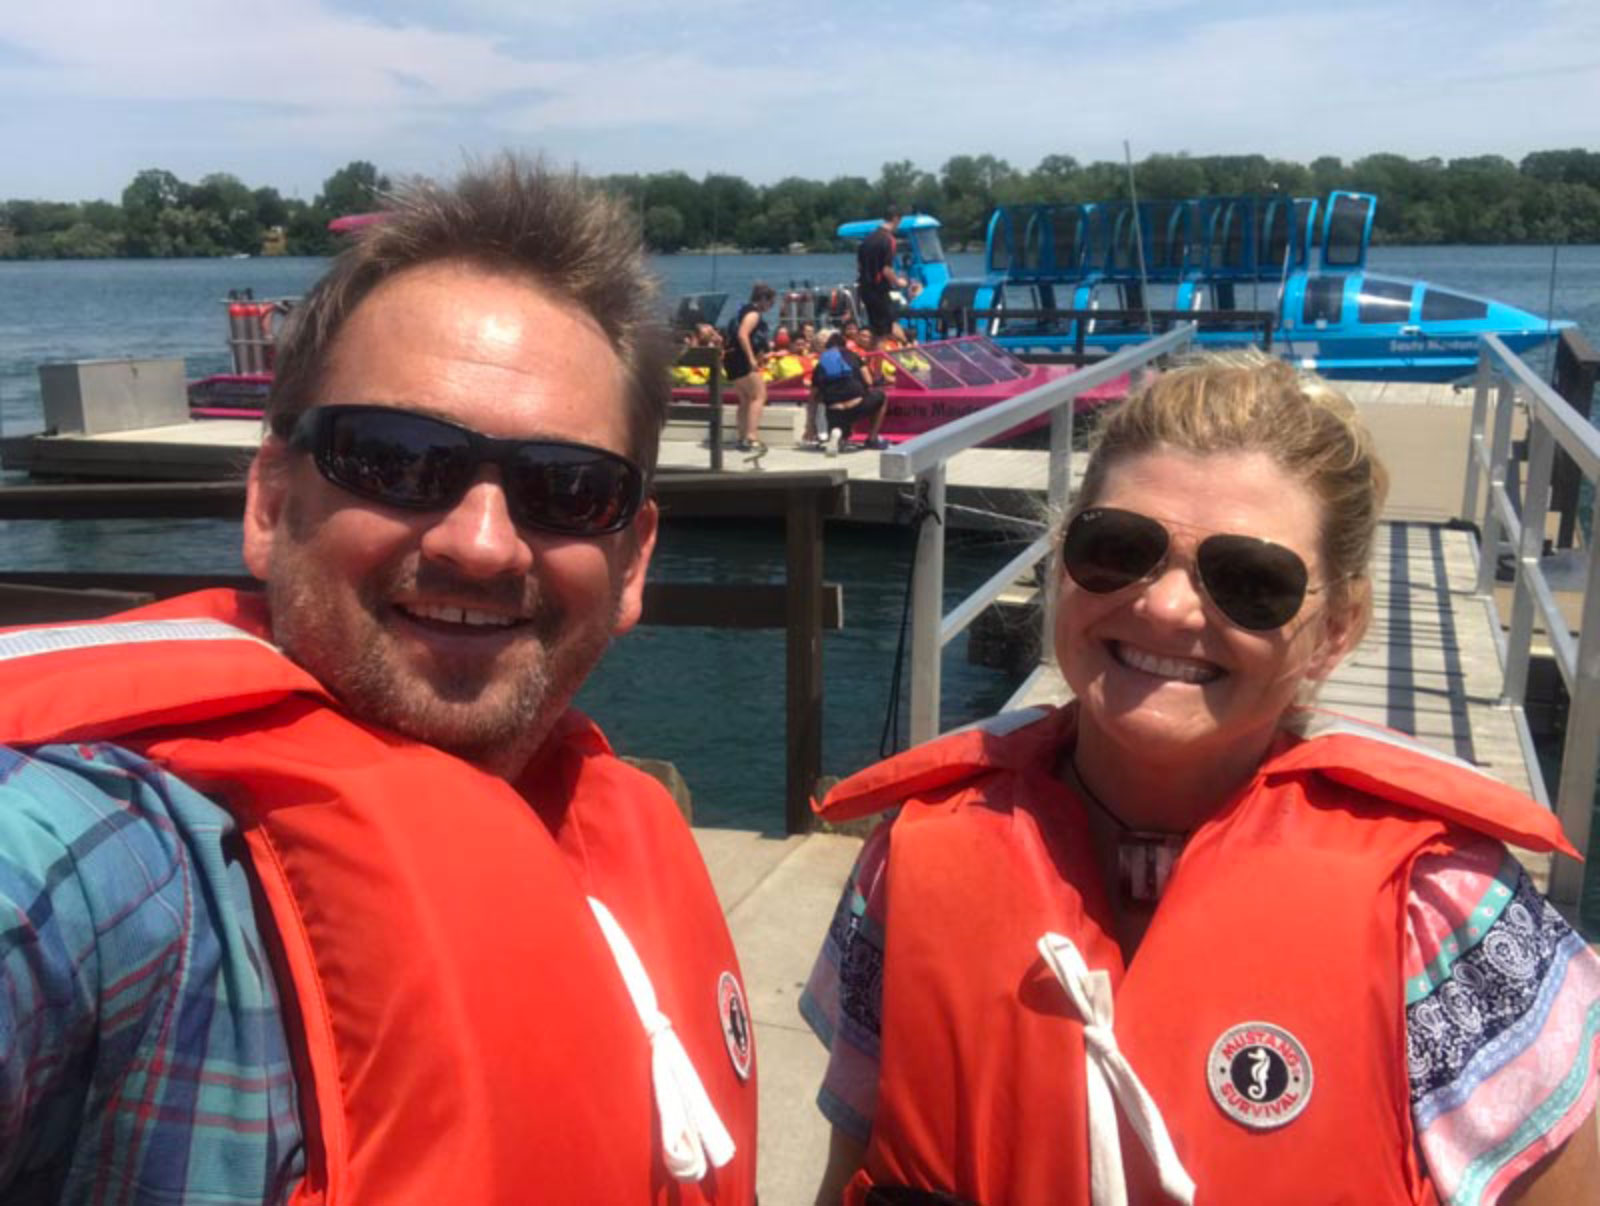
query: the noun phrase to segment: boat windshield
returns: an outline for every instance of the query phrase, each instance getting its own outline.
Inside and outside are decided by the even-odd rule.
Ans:
[[[913,244],[915,257],[923,263],[941,263],[946,261],[937,229],[927,228],[912,231],[905,237]]]
[[[983,337],[967,337],[955,340],[934,342],[895,350],[885,353],[888,360],[924,388],[932,390],[944,390],[987,386],[1025,378],[1032,372],[1029,366]]]

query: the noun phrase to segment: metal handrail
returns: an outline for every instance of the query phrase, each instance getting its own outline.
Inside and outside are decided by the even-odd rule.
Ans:
[[[1088,368],[937,428],[880,454],[880,475],[886,480],[916,480],[918,501],[926,517],[918,532],[913,574],[911,637],[910,740],[916,744],[939,734],[941,651],[1027,569],[1049,556],[1053,547],[1049,534],[1041,536],[963,600],[946,616],[943,612],[944,576],[944,523],[947,461],[953,456],[1047,413],[1051,421],[1048,504],[1053,514],[1065,509],[1071,485],[1074,403],[1081,394],[1122,375],[1132,373],[1191,344],[1197,327],[1190,321],[1158,337],[1119,352]],[[1054,585],[1047,586],[1044,625],[1049,631],[1054,604]]]
[[[1541,563],[1551,506],[1551,484],[1556,447],[1563,449],[1592,488],[1600,486],[1600,434],[1494,334],[1481,342],[1461,516],[1475,521],[1481,534],[1475,590],[1490,610],[1492,631],[1501,633],[1492,593],[1502,540],[1514,547],[1511,618],[1500,649],[1503,677],[1501,704],[1511,709],[1529,766],[1538,767],[1524,713],[1535,617],[1543,621],[1553,658],[1570,694],[1560,776],[1553,808],[1579,853],[1588,851],[1600,755],[1600,560],[1591,537],[1577,641],[1573,639]],[[1583,891],[1583,868],[1577,862],[1560,858],[1552,871],[1550,896],[1558,904],[1575,908]],[[1508,467],[1514,455],[1513,421],[1520,402],[1527,430],[1528,467],[1521,499],[1514,499],[1507,487]],[[1531,774],[1537,794],[1544,795],[1537,769]],[[1488,431],[1491,392],[1495,394],[1492,428]]]

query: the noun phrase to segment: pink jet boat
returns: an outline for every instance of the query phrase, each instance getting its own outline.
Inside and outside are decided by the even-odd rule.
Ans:
[[[1069,365],[1029,364],[982,336],[968,336],[876,351],[862,357],[869,375],[886,392],[886,413],[880,435],[892,442],[899,442],[1067,376],[1076,370]],[[768,382],[768,404],[804,404],[810,395],[805,371]],[[1086,391],[1075,400],[1075,414],[1084,415],[1127,394],[1128,380],[1125,376]],[[707,403],[710,391],[706,384],[678,382],[672,390],[673,401]],[[1039,417],[1004,435],[1001,440],[1048,427],[1048,416]],[[724,387],[724,403],[733,401],[732,390]]]

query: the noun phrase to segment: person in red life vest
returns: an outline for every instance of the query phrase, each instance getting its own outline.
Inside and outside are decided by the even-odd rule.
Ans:
[[[835,1130],[818,1202],[1141,1203],[1565,1203],[1596,1201],[1596,1046],[1600,1028],[1600,961],[1534,888],[1506,847],[1573,853],[1549,811],[1474,768],[1390,732],[1315,711],[1301,702],[1360,640],[1373,603],[1369,568],[1386,476],[1349,402],[1280,361],[1257,358],[1180,367],[1107,415],[1063,535],[1054,651],[1075,703],[1011,714],[920,746],[839,783],[820,808],[836,820],[896,809],[865,845],[803,996],[801,1010],[832,1051],[819,1103]]]
[[[570,699],[613,639],[636,623],[658,520],[649,487],[666,406],[670,348],[651,322],[652,283],[629,215],[575,177],[505,157],[445,187],[419,183],[342,253],[295,313],[281,346],[262,445],[249,471],[243,557],[266,593],[203,592],[98,621],[0,633],[0,1089],[0,1199],[31,1202],[560,1203],[753,1203],[756,1085],[749,1009],[730,937],[691,834],[664,789],[620,760]]]
[[[808,320],[802,320],[798,325],[796,334],[794,351],[800,356],[815,357],[820,353],[822,346],[818,339],[818,332],[815,322]]]

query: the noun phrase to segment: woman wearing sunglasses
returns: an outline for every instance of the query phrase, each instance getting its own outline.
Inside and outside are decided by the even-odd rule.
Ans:
[[[1505,846],[1571,852],[1550,813],[1493,779],[1404,738],[1300,706],[1361,638],[1373,604],[1368,568],[1386,477],[1349,402],[1277,361],[1202,362],[1164,375],[1106,418],[1062,540],[1055,654],[1075,702],[1008,716],[927,744],[849,778],[829,794],[822,813],[839,820],[895,809],[863,848],[801,1005],[832,1054],[819,1102],[835,1131],[819,1202],[1144,1203],[1387,1203],[1595,1201],[1595,1046],[1600,1023],[1600,962],[1534,889]]]

